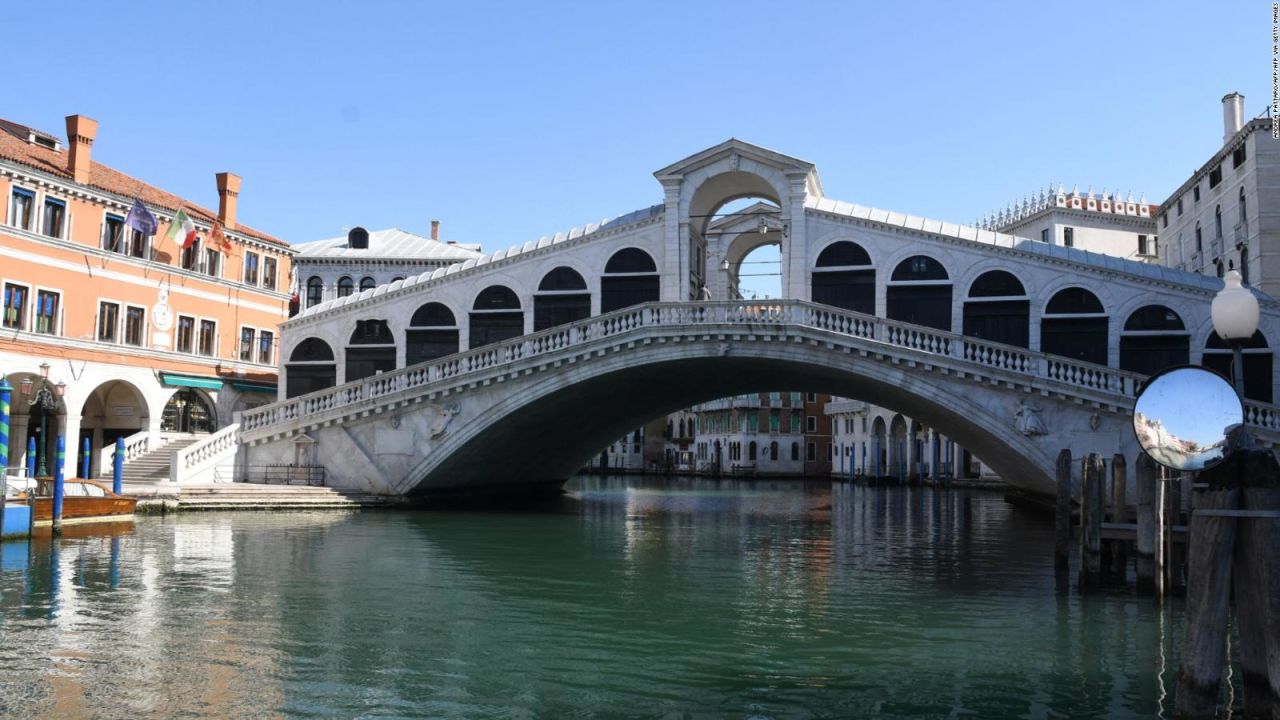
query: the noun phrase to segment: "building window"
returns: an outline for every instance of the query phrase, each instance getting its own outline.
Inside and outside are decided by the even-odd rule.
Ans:
[[[131,237],[129,245],[129,254],[133,257],[142,259],[146,257],[147,243],[147,236],[141,231],[135,229],[131,229]]]
[[[183,269],[196,271],[199,260],[200,241],[197,239],[190,245],[181,249],[180,258],[180,265]]]
[[[243,282],[252,285],[257,285],[259,281],[259,254],[251,252],[246,252],[244,258],[244,263]]]
[[[267,256],[263,258],[262,267],[262,288],[272,290],[276,289],[277,267],[277,260],[273,257]]]
[[[307,282],[306,296],[308,309],[322,302],[323,292],[323,281],[317,276],[312,276]]]
[[[816,393],[807,393],[807,402],[812,403],[817,401]]]
[[[817,420],[816,416],[806,416],[806,432],[813,433],[817,432]]]
[[[4,304],[3,327],[20,330],[24,329],[29,290],[27,287],[14,284],[6,283],[4,287]]]
[[[1040,241],[1044,243],[1050,243],[1050,231],[1047,227],[1041,230]]]
[[[354,289],[354,283],[351,277],[347,276],[344,276],[339,279],[337,286],[337,296],[340,298],[347,297],[351,295]]]
[[[97,337],[100,342],[118,342],[119,307],[117,303],[102,301],[100,304],[98,318],[98,332]]]
[[[366,276],[361,279],[359,286],[360,290],[363,291],[375,288],[376,286],[376,281],[372,277]]]
[[[12,192],[10,206],[9,221],[12,226],[25,230],[31,230],[32,225],[34,201],[35,197],[33,192],[14,187]]]
[[[1138,237],[1138,255],[1143,256],[1149,255],[1148,239],[1146,235],[1139,234]]]
[[[217,249],[211,247],[204,250],[204,270],[205,274],[214,277],[220,276],[221,255]]]
[[[1246,161],[1246,144],[1241,144],[1240,146],[1234,149],[1232,154],[1233,168],[1237,168]]]
[[[1217,186],[1222,181],[1222,172],[1221,163],[1210,171],[1209,176],[1209,188],[1211,189]]]
[[[272,353],[274,337],[272,332],[263,330],[259,333],[258,344],[258,362],[265,365],[272,365]]]
[[[772,433],[777,433],[780,428],[780,413],[776,410],[771,410],[769,418],[769,431]]]
[[[125,314],[125,321],[124,342],[129,345],[142,346],[144,343],[145,309],[141,307],[127,306]]]
[[[1193,187],[1193,202],[1199,202],[1200,198],[1200,191],[1198,183]]]
[[[255,329],[248,327],[242,327],[240,339],[240,344],[239,359],[247,362],[253,360],[255,333]]]
[[[112,252],[125,253],[125,233],[124,218],[108,214],[105,218],[103,232],[102,249]]]
[[[1180,218],[1183,213],[1183,204],[1182,199],[1180,196],[1177,201],[1177,213]]]
[[[63,237],[66,214],[66,207],[65,202],[54,198],[45,198],[42,222],[42,232],[47,236],[57,238]]]
[[[1161,217],[1162,227],[1167,228],[1168,226],[1168,216],[1167,211],[1166,213],[1162,213]]]
[[[193,349],[195,322],[195,318],[190,316],[179,316],[177,320],[176,348],[178,352],[185,353],[191,353]]]
[[[1195,250],[1197,253],[1202,252],[1202,230],[1199,222],[1197,221],[1195,229]]]
[[[1074,247],[1074,231],[1072,227],[1064,227],[1063,232],[1063,236],[1064,240],[1063,245],[1066,247]]]
[[[45,334],[57,334],[57,323],[60,305],[60,293],[40,289],[37,293],[35,332]]]
[[[791,414],[790,421],[790,433],[799,433],[801,430],[801,415],[798,411]]]
[[[817,457],[816,443],[811,442],[806,445],[806,460],[810,462],[816,461]]]
[[[1218,241],[1222,239],[1222,221],[1221,210],[1220,205],[1215,207],[1215,237]]]
[[[779,392],[769,392],[769,407],[781,407],[781,396]]]
[[[212,320],[201,320],[198,339],[198,351],[199,355],[212,356],[216,355],[216,322]]]

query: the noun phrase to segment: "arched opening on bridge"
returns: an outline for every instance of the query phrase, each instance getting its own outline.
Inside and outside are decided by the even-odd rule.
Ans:
[[[405,332],[406,338],[406,365],[412,365],[456,353],[459,349],[459,329],[453,312],[444,304],[437,302],[429,302],[420,306],[411,317],[409,325]]]
[[[144,395],[134,384],[123,380],[110,380],[99,385],[89,394],[81,408],[79,438],[67,438],[68,462],[74,457],[74,470],[68,467],[68,476],[80,476],[84,458],[83,453],[85,439],[90,443],[91,477],[101,473],[104,468],[98,467],[97,456],[101,449],[113,445],[118,437],[126,437],[148,428],[150,424],[150,414]]]
[[[696,258],[691,267],[706,289],[693,295],[695,299],[737,299],[776,298],[782,295],[781,245],[783,234],[783,225],[780,219],[780,209],[774,201],[756,196],[745,196],[723,203],[714,209],[714,214],[707,218],[693,218],[691,236],[705,238],[705,256]]]
[[[963,310],[963,334],[989,341],[1025,348],[1029,347],[1030,302],[1023,285],[1019,279],[1011,273],[1003,270],[993,270],[981,274],[971,285]]]
[[[319,338],[310,337],[306,339],[294,348],[285,366],[286,380],[286,398],[291,398],[336,386],[336,365],[334,353],[328,344]]]
[[[306,307],[310,308],[323,302],[323,282],[321,278],[317,276],[312,276],[307,280],[306,287]]]
[[[916,255],[902,261],[893,271],[886,292],[886,314],[889,319],[912,323],[946,331],[951,331],[952,299],[952,285],[946,270],[937,260],[923,255]]]
[[[512,289],[496,284],[485,289],[476,297],[469,319],[469,347],[473,349],[519,336],[524,332],[524,318],[519,299]]]
[[[1244,393],[1246,399],[1267,403],[1273,402],[1273,355],[1267,340],[1261,331],[1256,331],[1253,337],[1243,345],[1242,353],[1243,357]],[[1233,354],[1230,346],[1219,337],[1216,332],[1212,332],[1206,342],[1201,364],[1220,373],[1234,382],[1232,367]]]
[[[217,428],[217,414],[211,398],[201,389],[188,387],[178,389],[169,399],[162,412],[161,427],[162,432],[187,433],[211,433]]]
[[[538,290],[534,295],[534,332],[590,317],[591,300],[585,280],[577,271],[569,267],[561,266],[550,271],[541,280]]]
[[[355,329],[350,337],[348,346],[345,350],[345,382],[351,382],[375,375],[382,372],[388,372],[396,368],[396,349],[394,337],[386,320],[376,319],[357,320]]]
[[[812,302],[870,315],[875,315],[875,270],[869,255],[861,245],[851,241],[837,241],[824,248],[817,258],[811,277]]]
[[[1108,341],[1108,317],[1099,299],[1091,292],[1081,287],[1070,287],[1059,291],[1051,298],[1046,306],[1041,323],[1041,351],[1081,361],[1102,365],[1109,364]]]
[[[1147,305],[1133,312],[1126,320],[1120,338],[1120,369],[1151,376],[1167,367],[1187,364],[1189,360],[1189,334],[1180,316],[1170,308],[1160,305]]]
[[[612,255],[606,264],[601,281],[601,312],[605,313],[643,303],[659,300],[660,284],[656,264],[650,255],[642,249],[632,247],[619,250]]]

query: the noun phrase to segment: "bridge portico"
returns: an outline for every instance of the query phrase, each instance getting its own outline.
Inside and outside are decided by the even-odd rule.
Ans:
[[[291,461],[295,439],[305,435],[315,458],[333,458],[332,481],[388,492],[565,476],[619,434],[661,413],[715,397],[761,390],[824,391],[893,407],[960,441],[1013,482],[1043,491],[1057,450],[1128,452],[1127,412],[1151,351],[1168,360],[1217,362],[1208,305],[1221,280],[962,226],[827,199],[813,165],[732,139],[654,173],[665,192],[662,204],[309,308],[281,328],[282,402],[242,414],[243,465]],[[783,298],[776,303],[725,302],[748,251],[774,241],[781,246]],[[1270,432],[1275,371],[1268,342],[1280,336],[1280,306],[1264,296],[1259,341],[1251,356],[1251,419]],[[1025,434],[1017,428],[1027,412],[1037,413],[1048,432]],[[760,202],[726,217],[721,209],[746,197]],[[350,362],[383,351],[391,364]],[[342,458],[355,458],[378,477],[344,466]],[[701,302],[704,283],[714,302]],[[378,338],[377,351],[361,345]]]

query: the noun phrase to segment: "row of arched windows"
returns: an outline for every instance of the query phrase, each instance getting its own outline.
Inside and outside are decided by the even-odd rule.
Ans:
[[[1056,292],[1045,305],[1040,324],[1040,351],[1099,365],[1111,365],[1108,340],[1110,318],[1098,296],[1083,287],[1069,287]],[[1030,299],[1020,279],[1006,270],[991,270],[980,275],[971,285],[962,307],[963,335],[1024,348],[1030,347]],[[905,259],[894,268],[886,288],[886,317],[950,332],[952,328],[952,283],[946,270],[937,260],[923,255]],[[1120,335],[1119,368],[1149,376],[1167,367],[1189,362],[1190,334],[1180,316],[1170,308],[1154,304],[1139,308],[1127,317]],[[875,269],[867,252],[855,242],[841,240],[826,247],[818,257],[812,275],[812,301],[867,314],[875,314]],[[1259,400],[1271,402],[1271,354],[1265,338],[1258,332],[1245,353],[1246,396]],[[1229,374],[1230,355],[1225,344],[1213,333],[1206,342],[1202,364]]]
[[[659,300],[660,284],[656,264],[648,253],[638,248],[625,248],[614,253],[606,263],[601,278],[601,313]],[[533,297],[533,328],[535,332],[590,317],[592,299],[585,279],[575,269],[562,265],[544,275]],[[506,285],[492,285],[479,292],[466,319],[470,348],[476,348],[523,335],[525,311],[517,294]],[[460,351],[460,326],[453,311],[440,302],[427,302],[415,311],[405,332],[405,364],[413,365]],[[396,341],[384,320],[360,320],[345,350],[345,382],[357,380],[396,368]],[[286,368],[288,377],[286,392],[288,398],[336,385],[336,362],[332,349],[320,339],[310,337],[295,349]],[[308,306],[319,303],[323,286],[318,276],[308,280]],[[339,297],[351,294],[350,277],[339,280]]]
[[[324,286],[322,278],[318,276],[311,276],[306,283],[306,307],[311,307],[322,302]],[[356,281],[350,276],[343,276],[337,281],[336,290],[338,298],[347,297],[354,293],[356,288]],[[360,291],[376,288],[377,283],[373,277],[365,276],[359,280],[358,286]],[[403,280],[403,277],[394,277],[391,282]]]

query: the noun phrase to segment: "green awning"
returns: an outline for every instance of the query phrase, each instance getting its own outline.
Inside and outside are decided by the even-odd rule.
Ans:
[[[175,387],[190,387],[214,390],[221,390],[223,387],[223,381],[216,378],[193,376],[161,372],[161,379],[163,384]]]
[[[278,391],[278,385],[270,383],[262,383],[243,381],[232,381],[232,387],[239,392],[246,393],[261,393],[276,394]]]

